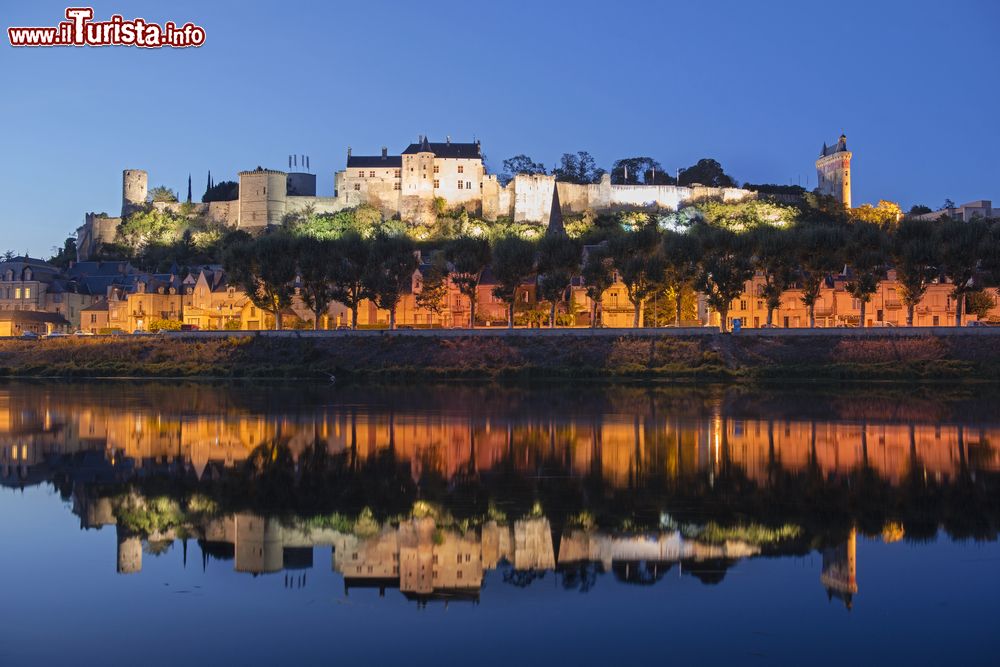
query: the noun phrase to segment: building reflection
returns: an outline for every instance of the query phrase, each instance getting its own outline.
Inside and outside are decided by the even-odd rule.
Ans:
[[[263,443],[282,442],[296,460],[319,440],[330,454],[349,451],[363,461],[391,448],[398,459],[408,461],[414,481],[431,472],[448,479],[471,470],[482,472],[509,460],[521,471],[532,471],[545,461],[563,461],[577,476],[598,473],[606,483],[623,488],[647,476],[677,477],[736,464],[755,482],[765,483],[776,466],[791,473],[814,469],[826,475],[844,474],[863,467],[894,484],[915,473],[943,482],[967,470],[1000,471],[1000,457],[993,443],[1000,441],[1000,422],[973,424],[867,416],[863,419],[826,419],[732,415],[707,406],[666,414],[646,406],[629,406],[630,411],[583,414],[536,413],[528,414],[438,412],[360,409],[351,403],[323,405],[309,410],[251,410],[227,404],[202,406],[192,400],[167,405],[137,402],[127,405],[103,402],[102,397],[59,392],[0,389],[0,476],[5,483],[30,482],[32,469],[55,456],[100,452],[110,461],[125,460],[138,472],[147,465],[177,464],[201,478],[210,466],[228,468],[243,462]]]
[[[869,535],[883,530],[882,517],[850,516],[817,541],[815,533],[770,542],[757,539],[732,514],[770,488],[796,522],[803,520],[794,493],[816,493],[809,501],[824,502],[827,485],[836,492],[839,479],[897,490],[904,506],[916,483],[954,486],[999,473],[1000,422],[966,417],[993,414],[971,399],[922,404],[883,398],[812,397],[806,410],[791,397],[757,397],[714,391],[605,390],[575,402],[547,390],[483,393],[447,388],[429,397],[414,394],[281,390],[250,401],[251,391],[194,384],[165,389],[162,385],[0,385],[0,484],[13,487],[52,482],[69,498],[84,528],[115,527],[118,573],[141,573],[145,553],[160,545],[196,540],[203,560],[230,560],[235,571],[252,575],[283,574],[287,587],[304,587],[318,549],[330,549],[330,567],[342,576],[346,592],[359,588],[394,589],[423,605],[434,600],[478,600],[485,576],[498,569],[512,585],[527,585],[544,572],[555,572],[565,587],[586,590],[604,575],[629,584],[655,584],[671,571],[716,584],[735,563],[765,555],[820,553],[822,588],[850,608],[857,593],[857,522],[877,522]],[[337,467],[341,487],[370,474],[402,497],[404,487],[412,491],[386,519],[316,521],[316,516],[278,506],[219,510],[212,494],[247,492],[273,466],[293,485],[316,467]],[[550,497],[539,506],[537,492],[511,516],[461,522],[409,511],[413,500],[439,486],[452,495],[469,486],[473,495],[489,495],[492,482],[514,495],[540,480],[553,484],[573,479],[572,493],[601,501],[610,525],[579,521]],[[728,522],[717,535],[695,534],[669,519],[633,524],[634,514],[665,503],[647,498],[650,491],[691,504],[707,498],[724,485],[729,494],[708,499]],[[206,495],[205,507],[165,524],[122,521],[127,512],[152,514],[156,498],[143,484],[151,479],[163,487]],[[330,479],[320,476],[313,496],[331,488]],[[788,479],[806,479],[806,490],[789,490]],[[901,537],[902,525],[885,531],[886,542]],[[360,493],[370,506],[378,503],[367,486]]]

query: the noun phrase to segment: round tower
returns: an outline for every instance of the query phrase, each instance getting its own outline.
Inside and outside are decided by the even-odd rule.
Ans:
[[[134,170],[128,169],[123,171],[122,202],[122,217],[127,216],[130,211],[137,207],[145,205],[148,193],[148,173],[144,170]]]

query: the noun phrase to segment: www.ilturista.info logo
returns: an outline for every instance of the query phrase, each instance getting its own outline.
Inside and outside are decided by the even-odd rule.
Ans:
[[[13,47],[68,46],[133,46],[145,48],[170,47],[174,48],[199,47],[205,42],[206,34],[205,29],[190,22],[178,27],[174,22],[167,22],[163,25],[148,22],[141,18],[126,20],[120,15],[114,15],[107,21],[92,21],[94,13],[91,7],[72,7],[65,10],[66,21],[61,21],[56,27],[8,27],[9,42]]]

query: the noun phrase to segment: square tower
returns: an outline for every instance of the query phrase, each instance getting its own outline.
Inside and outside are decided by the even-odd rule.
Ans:
[[[847,148],[846,137],[843,133],[834,146],[823,145],[820,156],[816,161],[818,190],[820,194],[832,196],[847,208],[851,208],[851,182],[850,169],[852,154]]]

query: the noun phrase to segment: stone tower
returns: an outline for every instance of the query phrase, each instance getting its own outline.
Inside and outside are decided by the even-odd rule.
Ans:
[[[852,208],[851,191],[851,164],[852,154],[847,148],[846,137],[843,133],[834,146],[828,146],[824,143],[819,157],[816,162],[818,190],[820,194],[828,195],[833,197],[847,208]]]
[[[148,192],[148,173],[144,170],[137,170],[127,169],[123,171],[122,202],[122,207],[121,216],[124,218],[133,210],[146,204]]]
[[[239,172],[239,217],[238,228],[250,231],[260,231],[271,225],[281,225],[286,209],[287,185],[287,172],[265,169],[259,166],[256,170]]]

